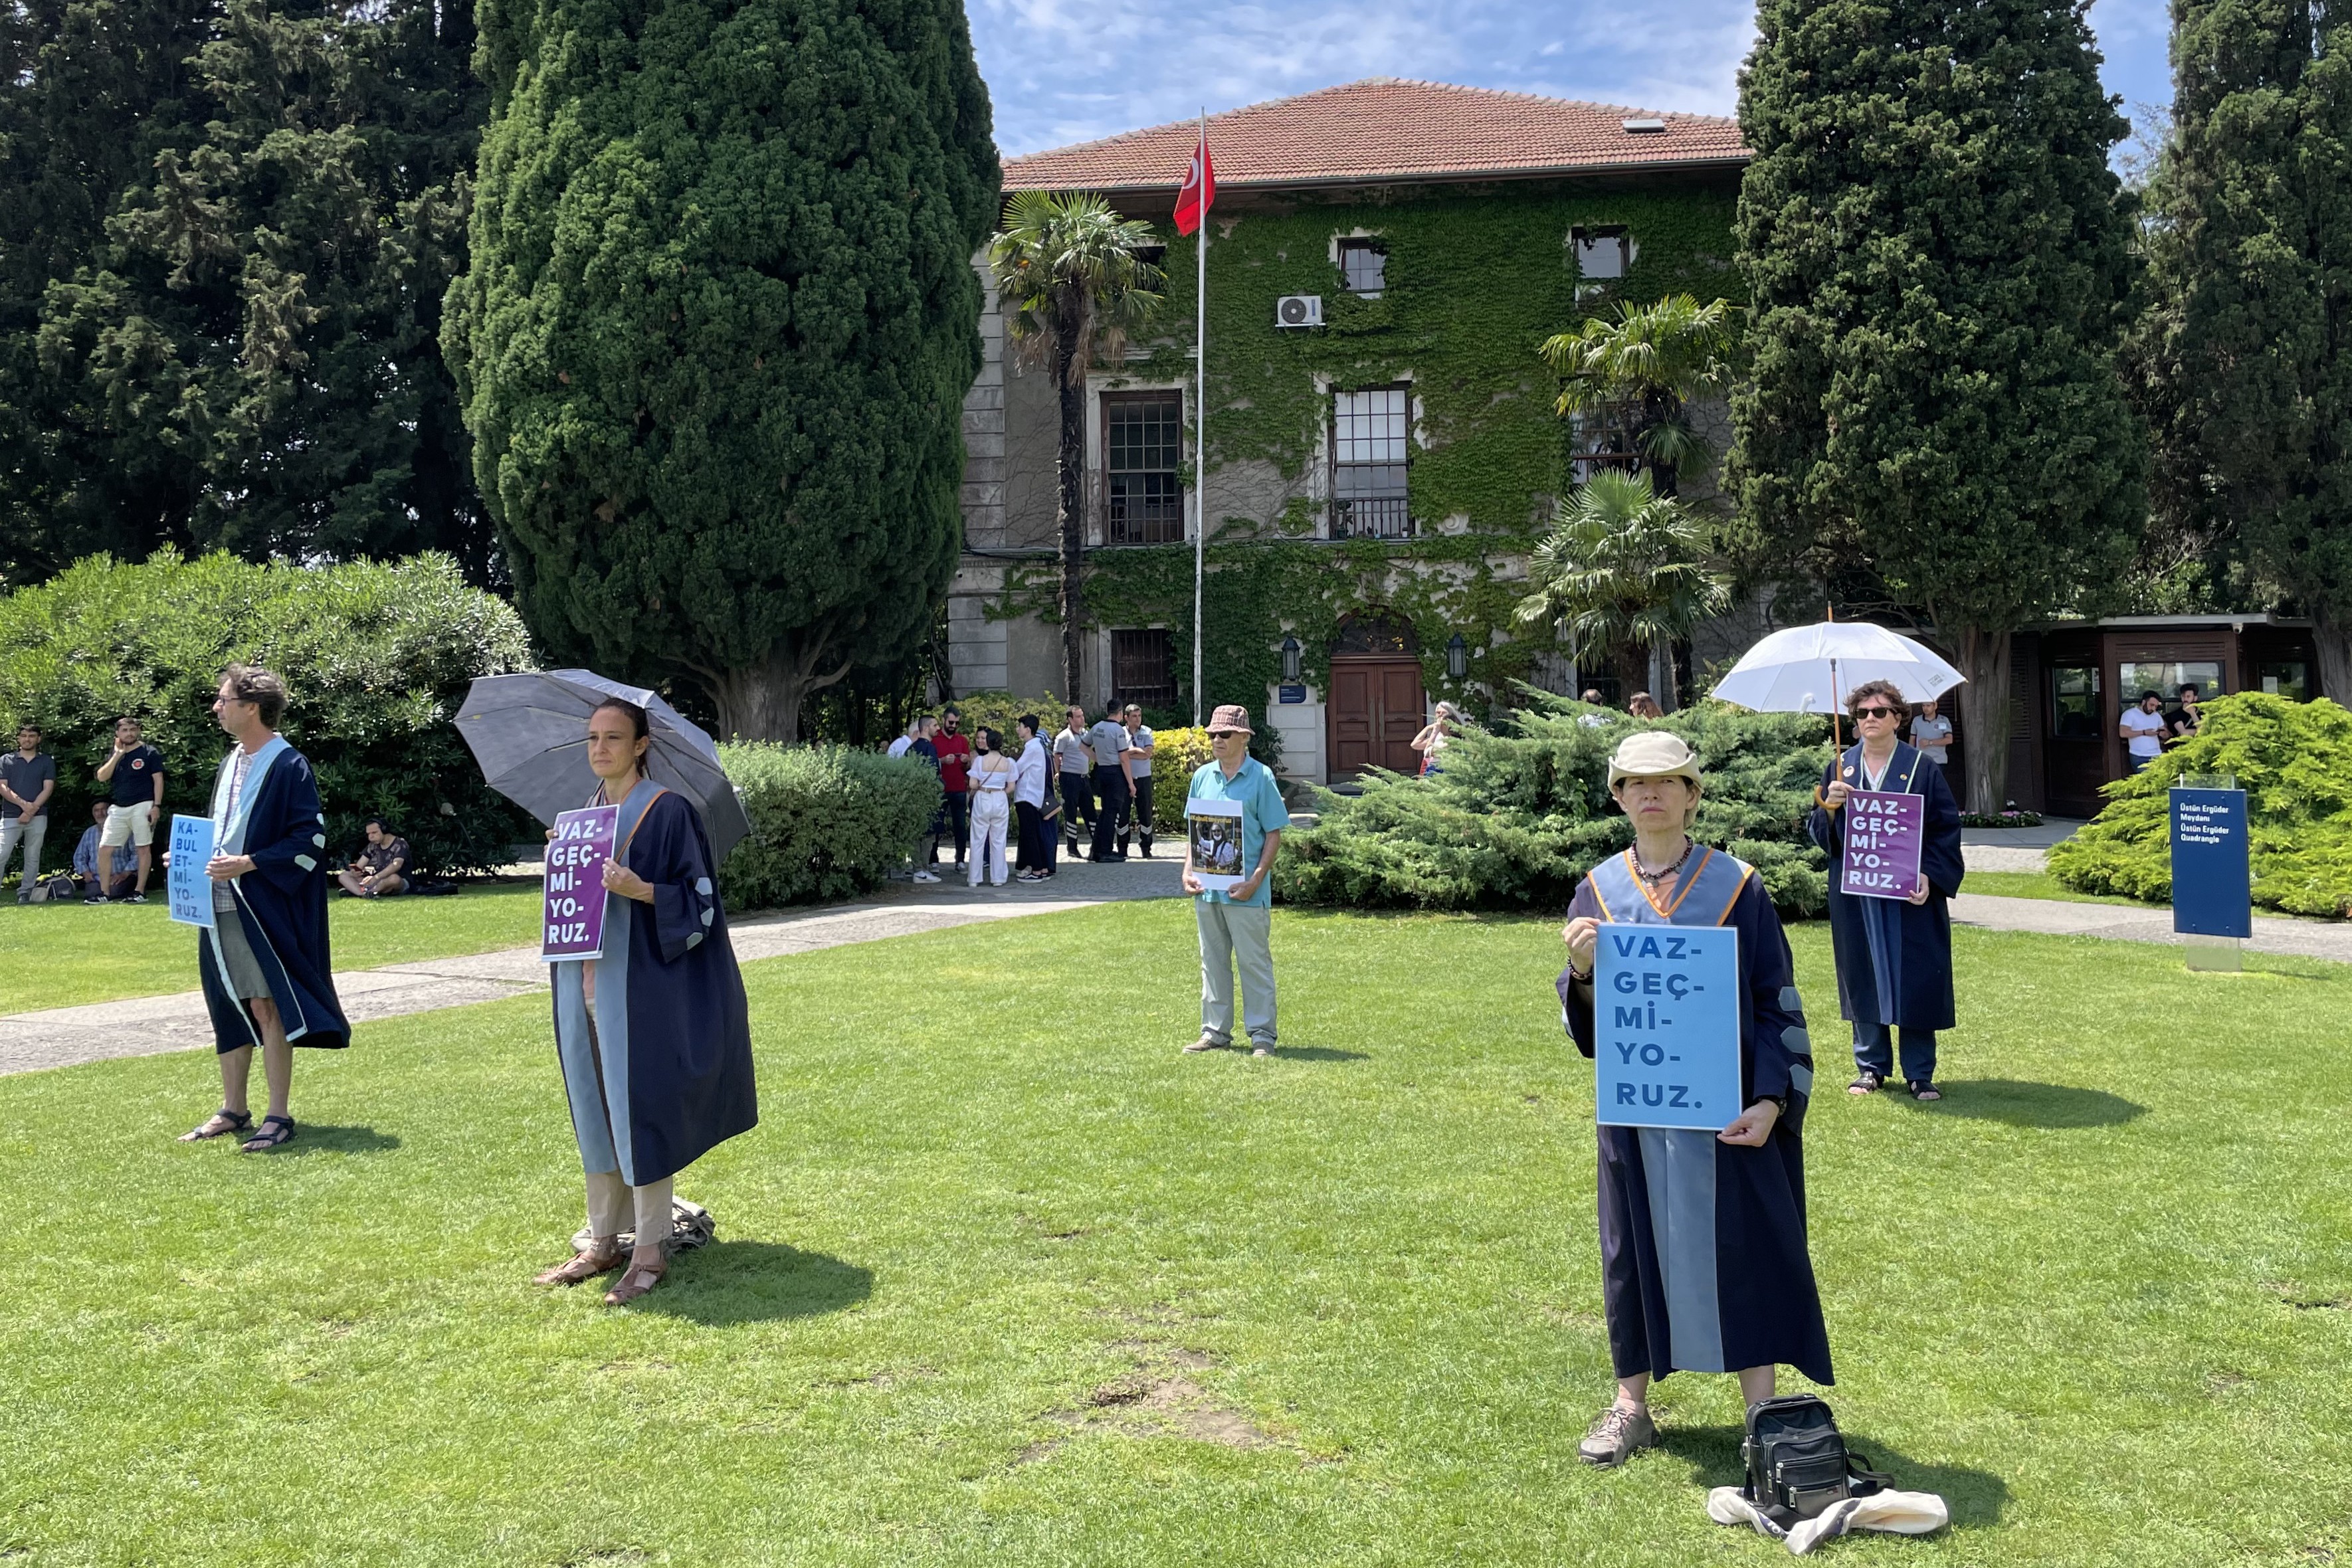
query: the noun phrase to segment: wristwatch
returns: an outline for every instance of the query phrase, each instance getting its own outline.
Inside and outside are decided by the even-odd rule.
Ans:
[[[1788,1110],[1789,1096],[1783,1095],[1759,1095],[1752,1098],[1749,1103],[1750,1109],[1754,1104],[1768,1101],[1775,1104],[1779,1115],[1785,1117]]]

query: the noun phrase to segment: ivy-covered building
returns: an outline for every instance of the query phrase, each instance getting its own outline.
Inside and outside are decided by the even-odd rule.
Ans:
[[[1280,735],[1285,773],[1318,781],[1416,763],[1406,745],[1435,698],[1506,690],[1514,679],[1563,689],[1575,677],[1542,630],[1515,621],[1528,552],[1559,493],[1596,454],[1552,410],[1557,387],[1536,351],[1545,338],[1629,299],[1738,296],[1730,228],[1744,152],[1734,121],[1412,81],[1378,79],[1245,108],[1208,121],[1218,181],[1209,247],[1206,461],[1197,463],[1192,355],[1197,254],[1169,221],[1197,127],[1171,124],[1009,161],[1005,187],[1095,190],[1162,234],[1168,289],[1159,322],[1088,380],[1086,590],[1088,703],[1119,696],[1171,717],[1192,710],[1191,487],[1199,482],[1208,530],[1202,703],[1244,702]],[[982,321],[986,363],[966,403],[965,549],[950,603],[950,675],[956,689],[1043,693],[1061,685],[1055,606],[1056,399],[1045,369],[1023,363],[992,308]]]

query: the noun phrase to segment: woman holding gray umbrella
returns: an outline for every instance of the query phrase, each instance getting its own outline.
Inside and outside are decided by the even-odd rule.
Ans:
[[[636,1242],[605,1302],[622,1305],[651,1291],[666,1274],[674,1175],[711,1147],[756,1125],[757,1109],[745,994],[713,879],[716,861],[701,815],[687,797],[648,777],[649,725],[645,708],[618,697],[605,699],[587,717],[587,758],[599,787],[586,805],[619,806],[615,849],[602,873],[607,895],[602,958],[553,963],[554,1019],[560,1062],[587,1183],[588,1243],[572,1258],[537,1276],[542,1285],[573,1285],[624,1267],[620,1233],[634,1229]]]

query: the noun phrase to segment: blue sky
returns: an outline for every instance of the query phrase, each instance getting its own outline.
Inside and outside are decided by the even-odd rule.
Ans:
[[[999,145],[1011,156],[1190,116],[1204,104],[1212,112],[1370,76],[1412,77],[1654,109],[1730,114],[1735,105],[1737,69],[1753,37],[1751,0],[967,0],[981,67],[992,91]],[[2165,0],[2096,0],[2091,16],[2105,57],[2105,80],[2136,119],[2169,102]]]

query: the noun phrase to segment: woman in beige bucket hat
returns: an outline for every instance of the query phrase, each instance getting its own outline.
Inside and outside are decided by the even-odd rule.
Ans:
[[[1612,924],[1724,926],[1738,931],[1741,1109],[1720,1131],[1599,1125],[1599,1220],[1605,1313],[1620,1394],[1581,1443],[1580,1456],[1593,1465],[1614,1466],[1657,1439],[1645,1398],[1650,1382],[1676,1370],[1738,1373],[1746,1403],[1772,1395],[1778,1364],[1790,1363],[1821,1384],[1832,1382],[1829,1345],[1807,1245],[1801,1130],[1811,1081],[1811,1047],[1786,940],[1770,901],[1752,868],[1687,837],[1705,787],[1697,758],[1678,736],[1654,729],[1627,736],[1609,763],[1609,789],[1634,826],[1634,846],[1595,867],[1577,887],[1564,934],[1570,963],[1557,982],[1565,1024],[1584,1056],[1593,1057],[1598,1036],[1593,978],[1601,927]]]

